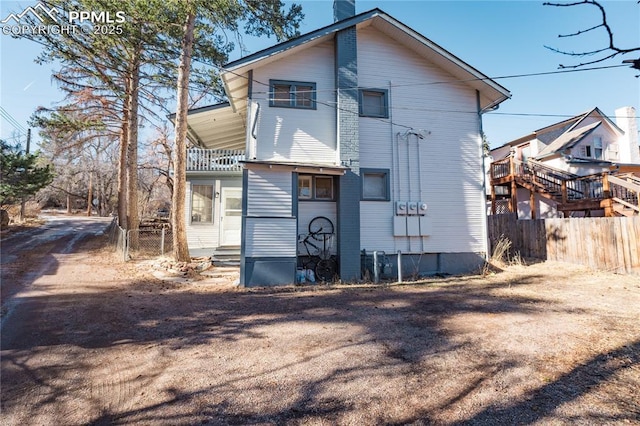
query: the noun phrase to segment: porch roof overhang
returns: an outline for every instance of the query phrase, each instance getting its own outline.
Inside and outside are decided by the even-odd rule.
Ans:
[[[207,149],[233,149],[244,150],[246,146],[246,118],[241,112],[235,112],[228,102],[218,104],[189,110],[187,117],[188,129],[188,138],[194,146]]]
[[[349,167],[322,164],[316,163],[299,163],[291,162],[269,161],[246,160],[241,162],[245,168],[250,170],[255,169],[265,169],[289,171],[293,172],[309,174],[321,174],[339,176],[345,174]]]

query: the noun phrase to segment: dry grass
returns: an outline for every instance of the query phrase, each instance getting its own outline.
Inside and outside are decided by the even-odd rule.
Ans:
[[[635,277],[598,273],[566,264],[507,265],[503,272],[484,276],[447,277],[400,285],[314,286],[267,289],[232,289],[204,280],[178,283],[151,278],[132,264],[118,264],[98,247],[81,253],[57,256],[56,270],[35,280],[24,298],[23,309],[14,313],[11,332],[2,334],[2,415],[4,424],[257,424],[267,425],[462,424],[640,424],[640,330],[640,281]]]

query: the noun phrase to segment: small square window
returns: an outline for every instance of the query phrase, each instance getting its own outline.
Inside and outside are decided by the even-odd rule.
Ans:
[[[298,175],[298,200],[316,200],[329,201],[334,200],[334,181],[332,176],[318,175]]]
[[[362,181],[362,200],[379,201],[389,201],[390,195],[389,170],[383,169],[385,170],[367,169],[361,169]]]
[[[317,176],[315,179],[315,198],[323,200],[333,200],[333,181],[332,177],[326,177]]]
[[[312,199],[312,181],[311,176],[298,176],[298,199]]]
[[[360,92],[360,116],[369,117],[373,117],[388,118],[387,91],[385,90],[362,89]]]

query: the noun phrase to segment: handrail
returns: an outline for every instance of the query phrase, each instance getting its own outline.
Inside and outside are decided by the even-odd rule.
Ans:
[[[625,180],[612,175],[611,174],[608,178],[610,183],[613,183],[635,192],[640,192],[640,184],[637,184],[631,183]]]
[[[610,195],[613,200],[618,203],[626,206],[638,211],[640,211],[640,186],[614,176],[608,176],[608,178],[610,189]]]
[[[213,149],[189,148],[187,151],[187,165],[186,170],[191,171],[238,172],[242,171],[242,166],[241,161],[245,160],[245,154],[244,150],[223,149]]]
[[[581,176],[571,173],[556,169],[552,167],[546,165],[538,161],[529,158],[526,162],[532,165],[536,168],[542,169],[559,176],[567,179],[571,179],[581,177]]]
[[[511,156],[491,163],[491,179],[507,178],[511,181],[518,177],[520,186],[528,187],[532,190],[544,193],[551,198],[563,204],[580,201],[593,201],[609,199],[636,210],[640,209],[640,179],[633,175],[622,175],[618,178],[606,172],[580,176],[550,167],[530,159],[523,162]],[[624,176],[626,180],[620,178]]]

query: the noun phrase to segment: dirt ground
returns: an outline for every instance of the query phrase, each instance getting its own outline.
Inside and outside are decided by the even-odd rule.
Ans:
[[[101,239],[87,240],[76,253],[54,253],[55,262],[37,276],[30,275],[10,314],[3,318],[1,361],[1,421],[2,425],[157,424],[306,424],[310,425],[421,424],[640,424],[640,277],[589,271],[576,266],[554,263],[514,266],[487,276],[450,277],[403,285],[240,289],[215,279],[171,281],[152,276],[146,264],[120,263]],[[3,271],[3,280],[19,279],[19,266]]]

